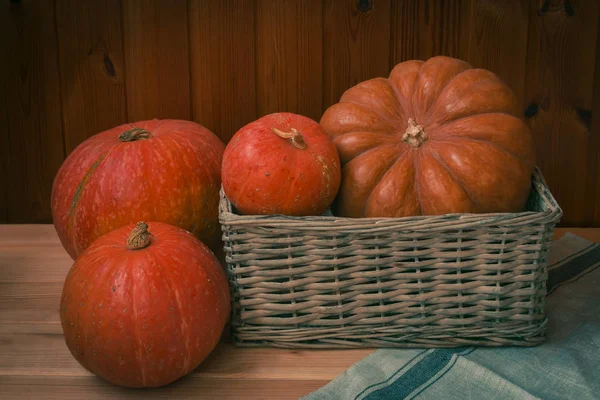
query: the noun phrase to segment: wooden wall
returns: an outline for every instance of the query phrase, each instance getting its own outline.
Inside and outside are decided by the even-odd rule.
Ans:
[[[180,118],[198,121],[227,141],[238,128],[266,113],[284,111],[299,112],[315,119],[348,88],[362,80],[387,74],[396,63],[409,59],[423,59],[440,54],[458,57],[497,73],[512,87],[535,134],[540,166],[565,212],[563,225],[600,226],[600,120],[593,117],[600,106],[600,69],[595,59],[600,47],[598,37],[599,1],[585,0],[203,0],[2,0],[0,7],[0,223],[51,222],[49,196],[53,178],[62,161],[84,138],[124,122],[152,118]]]

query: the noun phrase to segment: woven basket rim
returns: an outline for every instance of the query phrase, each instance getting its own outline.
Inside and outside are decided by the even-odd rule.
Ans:
[[[232,204],[226,195],[222,184],[220,190],[219,219],[222,228],[234,226],[238,227],[245,226],[293,227],[296,229],[325,230],[331,230],[333,226],[346,232],[360,230],[368,227],[371,232],[378,229],[384,230],[395,229],[425,230],[429,232],[441,230],[456,229],[458,224],[461,229],[477,228],[484,226],[504,226],[509,225],[515,228],[536,223],[555,225],[563,215],[563,211],[552,194],[539,167],[535,166],[532,176],[532,190],[536,191],[544,205],[545,211],[524,211],[513,213],[454,213],[430,216],[425,215],[402,217],[384,217],[356,218],[324,215],[316,216],[291,216],[278,214],[264,215],[241,215],[234,212]]]

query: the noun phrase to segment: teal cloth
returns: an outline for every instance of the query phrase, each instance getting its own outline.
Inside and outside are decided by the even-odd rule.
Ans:
[[[496,348],[466,347],[454,349],[380,349],[361,360],[325,386],[304,397],[303,400],[334,399],[338,400],[419,399],[467,400],[472,399],[520,399],[577,400],[600,399],[600,267],[600,246],[576,235],[568,234],[553,243],[548,260],[549,270],[547,308],[549,323],[546,342],[536,347],[508,347]]]

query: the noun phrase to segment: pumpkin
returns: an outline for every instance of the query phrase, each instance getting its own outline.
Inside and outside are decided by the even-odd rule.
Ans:
[[[223,190],[235,208],[242,214],[278,214],[300,216],[323,214],[330,206],[338,191],[341,179],[341,166],[335,145],[317,122],[307,117],[292,113],[272,113],[248,124],[235,133],[225,150],[223,157],[222,172]]]
[[[207,129],[197,123],[179,120],[148,120],[119,126],[94,135],[83,142],[69,155],[61,166],[53,183],[51,205],[54,226],[63,246],[74,260],[97,238],[119,227],[141,220],[160,221],[186,229],[215,250],[219,244],[218,206],[220,183],[220,167],[225,146],[221,140]]]
[[[460,59],[441,56],[422,61],[414,60],[398,63],[387,78],[375,78],[361,82],[344,92],[339,102],[329,107],[319,122],[336,144],[343,167],[341,187],[334,206],[334,214],[350,217],[397,217],[454,213],[516,212],[524,209],[531,187],[531,178],[535,165],[535,151],[532,135],[526,123],[522,120],[516,97],[508,86],[491,71],[475,68]]]
[[[60,305],[60,318],[67,347],[76,360],[89,371],[116,385],[127,387],[156,387],[168,384],[191,372],[210,354],[219,341],[230,311],[228,282],[225,272],[210,249],[186,230],[160,222],[141,223],[126,225],[102,236],[84,251],[73,264],[64,283]]]

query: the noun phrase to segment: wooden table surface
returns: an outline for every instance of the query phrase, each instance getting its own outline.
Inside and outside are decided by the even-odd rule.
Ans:
[[[63,340],[58,311],[63,281],[71,265],[72,261],[60,244],[52,225],[0,225],[0,399],[101,399],[157,398],[180,399],[184,398],[205,399],[296,399],[326,384],[353,364],[373,351],[373,349],[345,350],[294,350],[259,348],[237,348],[224,340],[196,371],[169,386],[157,389],[131,390],[114,386],[94,376],[81,367],[70,354]],[[576,228],[572,229],[557,229],[555,239],[569,231],[600,243],[600,228]]]

